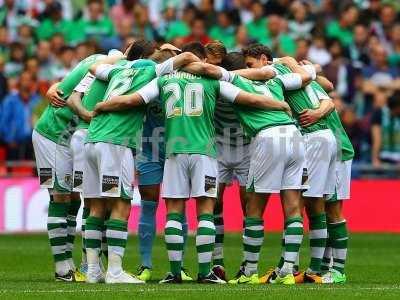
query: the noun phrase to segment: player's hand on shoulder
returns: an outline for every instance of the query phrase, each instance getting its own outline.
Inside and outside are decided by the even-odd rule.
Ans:
[[[319,121],[321,117],[320,113],[316,110],[310,109],[306,109],[301,112],[299,117],[300,125],[303,127],[308,127]]]
[[[283,101],[282,100],[283,111],[287,113],[291,118],[292,116],[292,112],[290,107],[287,102]]]
[[[56,88],[52,89],[49,89],[47,93],[46,92],[46,97],[50,102],[51,105],[58,108],[66,105],[66,103],[62,98],[63,92],[60,90]]]
[[[284,56],[284,57],[279,58],[279,63],[286,65],[298,64],[297,63],[296,59],[292,58],[294,57],[287,56]]]

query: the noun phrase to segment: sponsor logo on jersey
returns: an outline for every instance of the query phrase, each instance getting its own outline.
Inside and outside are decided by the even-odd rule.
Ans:
[[[120,177],[116,176],[103,175],[102,180],[102,192],[105,193],[118,193],[119,178]]]

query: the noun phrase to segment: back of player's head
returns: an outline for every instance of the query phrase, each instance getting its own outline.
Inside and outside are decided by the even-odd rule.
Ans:
[[[147,58],[153,54],[154,53],[156,49],[156,45],[152,42],[144,39],[137,39],[132,43],[125,49],[125,53],[127,57],[127,60],[134,60],[143,58]]]
[[[202,60],[204,60],[207,56],[205,48],[200,42],[192,42],[187,44],[182,47],[182,52],[190,52],[192,53]]]
[[[207,62],[212,64],[219,65],[220,65],[227,53],[226,47],[221,42],[217,41],[213,41],[213,42],[208,43],[205,47],[207,58]]]
[[[227,54],[222,61],[222,67],[229,71],[235,70],[247,68],[246,67],[245,59],[242,53],[238,52],[231,52]]]
[[[170,49],[159,49],[155,51],[149,58],[158,63],[161,63],[172,57],[176,56],[176,52]]]
[[[270,48],[266,46],[259,43],[254,43],[242,49],[242,54],[246,57],[250,56],[251,57],[258,59],[260,59],[262,55],[265,55],[268,60],[272,61],[273,57],[272,56],[272,52]]]

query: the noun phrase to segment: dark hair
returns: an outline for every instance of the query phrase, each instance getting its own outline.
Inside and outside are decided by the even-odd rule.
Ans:
[[[222,61],[222,67],[229,71],[235,70],[242,69],[246,68],[245,58],[243,54],[239,52],[229,52]]]
[[[74,51],[74,48],[70,46],[65,45],[64,47],[63,45],[60,49],[60,53],[61,55],[68,51]]]
[[[156,48],[155,44],[153,42],[143,39],[139,39],[135,41],[130,45],[127,47],[131,46],[127,54],[127,60],[134,60],[142,58],[147,58],[153,54],[155,52]]]
[[[326,46],[328,49],[332,47],[334,44],[338,44],[342,50],[343,48],[343,47],[339,39],[333,38],[331,38],[326,41]]]
[[[301,42],[305,42],[307,45],[308,46],[312,45],[311,44],[311,41],[308,39],[304,37],[299,37],[301,38],[296,39],[296,42],[297,44]]]
[[[207,54],[209,54],[223,58],[226,56],[227,52],[226,48],[223,43],[222,43],[219,41],[214,41],[207,44],[206,43],[205,49]]]
[[[254,43],[242,49],[242,53],[244,57],[250,56],[258,59],[262,56],[260,55],[264,55],[266,56],[268,60],[272,60],[272,52],[270,48],[259,43]]]
[[[206,50],[204,46],[199,42],[192,42],[187,44],[182,47],[182,52],[190,52],[194,54],[201,59],[205,59],[206,57]]]

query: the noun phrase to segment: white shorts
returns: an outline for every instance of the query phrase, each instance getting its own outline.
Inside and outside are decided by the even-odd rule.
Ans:
[[[218,154],[217,158],[218,162],[218,181],[225,184],[230,185],[235,178],[238,180],[240,186],[245,186],[247,182],[248,173],[250,165],[250,150],[249,152],[250,145],[243,145],[239,147],[232,146],[228,144],[217,143],[217,148]]]
[[[83,192],[84,198],[98,198],[102,197],[121,198],[131,200],[133,195],[132,184],[134,180],[134,159],[132,149],[124,146],[107,143],[100,142],[96,143],[85,143],[85,161],[83,183]]]
[[[309,188],[303,193],[303,196],[308,197],[323,197],[326,195],[331,195],[335,193],[336,177],[336,163],[337,149],[336,140],[331,130],[327,129],[310,133],[304,134],[304,140],[306,152],[306,164]]]
[[[70,149],[68,147],[57,144],[54,142],[43,136],[34,130],[32,134],[32,141],[35,154],[38,175],[39,175],[41,189],[42,188],[50,189],[51,193],[63,194],[72,192],[72,158]]]
[[[351,173],[352,160],[349,160],[345,161],[337,161],[336,164],[336,197],[332,197],[328,198],[328,202],[329,201],[345,200],[350,199]]]
[[[84,144],[87,133],[87,129],[79,129],[74,132],[71,138],[70,146],[73,159],[73,191],[82,193],[83,189],[83,177],[84,173],[85,157]]]
[[[278,126],[265,129],[259,132],[253,140],[251,144],[251,157],[247,188],[253,190],[257,193],[279,193],[280,191],[289,189],[298,190],[303,189],[302,180],[304,160],[305,160],[303,139],[298,129],[293,125],[287,125],[285,126]]]
[[[172,155],[166,159],[164,168],[163,181],[162,197],[167,198],[177,198],[206,197],[217,198],[218,170],[217,160],[209,156],[198,154],[175,154],[177,155]]]

